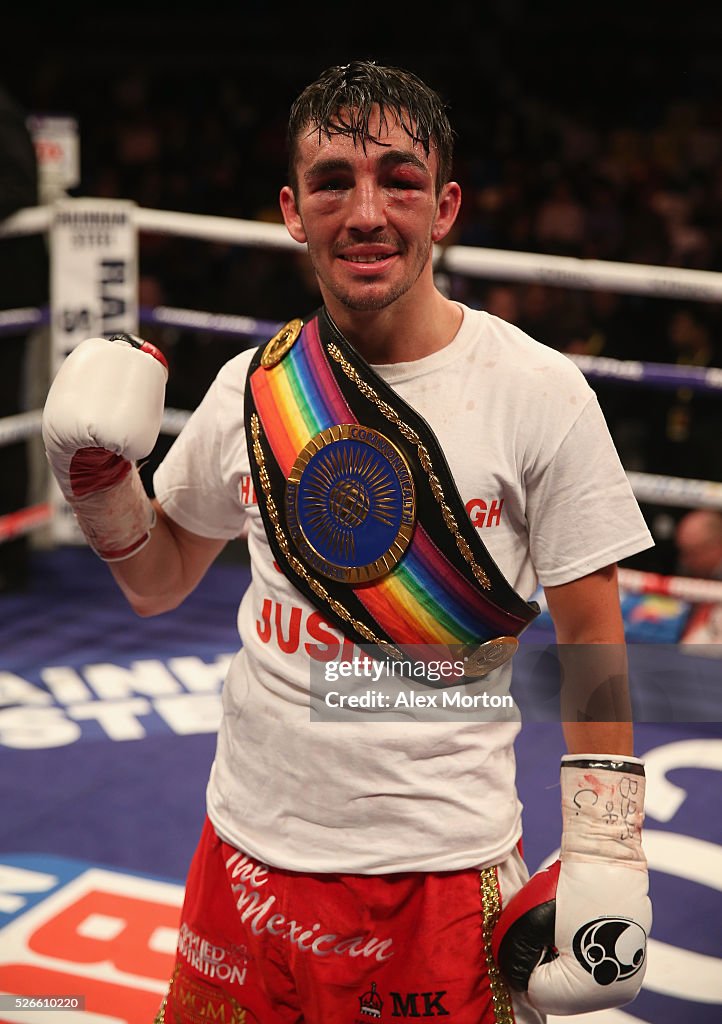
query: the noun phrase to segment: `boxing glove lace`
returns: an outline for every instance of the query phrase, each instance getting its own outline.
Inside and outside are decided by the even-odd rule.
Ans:
[[[527,992],[530,1003],[543,1013],[566,1015],[622,1006],[632,1000],[640,990],[646,966],[646,942],[652,919],[646,859],[641,846],[645,781],[642,761],[631,756],[567,755],[562,759],[561,782],[563,833],[559,860],[534,875],[502,910],[492,935],[492,953],[511,988]]]
[[[142,484],[136,462],[150,454],[158,437],[163,413],[167,363],[158,348],[130,334],[116,334],[109,338],[89,338],[79,344],[65,359],[49,390],[42,416],[42,434],[49,465],[90,546],[105,561],[118,561],[131,557],[149,541],[156,514]]]

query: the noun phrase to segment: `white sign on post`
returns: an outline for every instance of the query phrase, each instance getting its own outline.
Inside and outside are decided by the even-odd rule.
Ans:
[[[134,222],[134,203],[128,201],[97,199],[61,199],[53,205],[50,232],[51,378],[55,375],[66,356],[84,339],[124,332],[138,333],[138,275],[137,234]],[[54,505],[53,534],[57,542],[84,542],[71,511],[54,483],[50,500]]]
[[[65,195],[68,189],[76,188],[80,183],[80,146],[78,122],[73,116],[32,115],[28,119],[28,127],[34,142],[37,158],[40,200],[41,204],[46,205]]]

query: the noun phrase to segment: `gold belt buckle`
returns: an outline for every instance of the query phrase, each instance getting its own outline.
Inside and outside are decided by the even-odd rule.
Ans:
[[[502,636],[487,641],[479,645],[464,655],[465,666],[464,675],[480,678],[484,676],[508,662],[515,654],[519,645],[518,638],[511,636]]]

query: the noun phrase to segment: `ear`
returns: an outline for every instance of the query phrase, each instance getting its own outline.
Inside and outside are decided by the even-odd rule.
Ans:
[[[301,243],[305,243],[307,239],[301,218],[298,209],[294,193],[290,186],[286,185],[281,190],[279,198],[280,206],[283,218],[288,231],[292,238],[296,241]]]
[[[442,188],[438,202],[436,218],[432,230],[432,240],[439,243],[448,233],[452,227],[458,215],[461,203],[461,189],[457,182],[447,182]]]

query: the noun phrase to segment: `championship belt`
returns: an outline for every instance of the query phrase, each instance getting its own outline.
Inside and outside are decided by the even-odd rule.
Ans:
[[[388,657],[401,658],[411,649],[430,645],[461,648],[468,675],[481,676],[509,660],[518,647],[518,636],[540,612],[536,604],[525,601],[509,584],[489,554],[470,521],[438,441],[426,421],[373,371],[345,339],[323,307],[304,321],[292,320],[254,356],[248,375],[245,399],[245,419],[252,476],[268,539],[279,568],[328,620],[357,644],[378,645]]]

